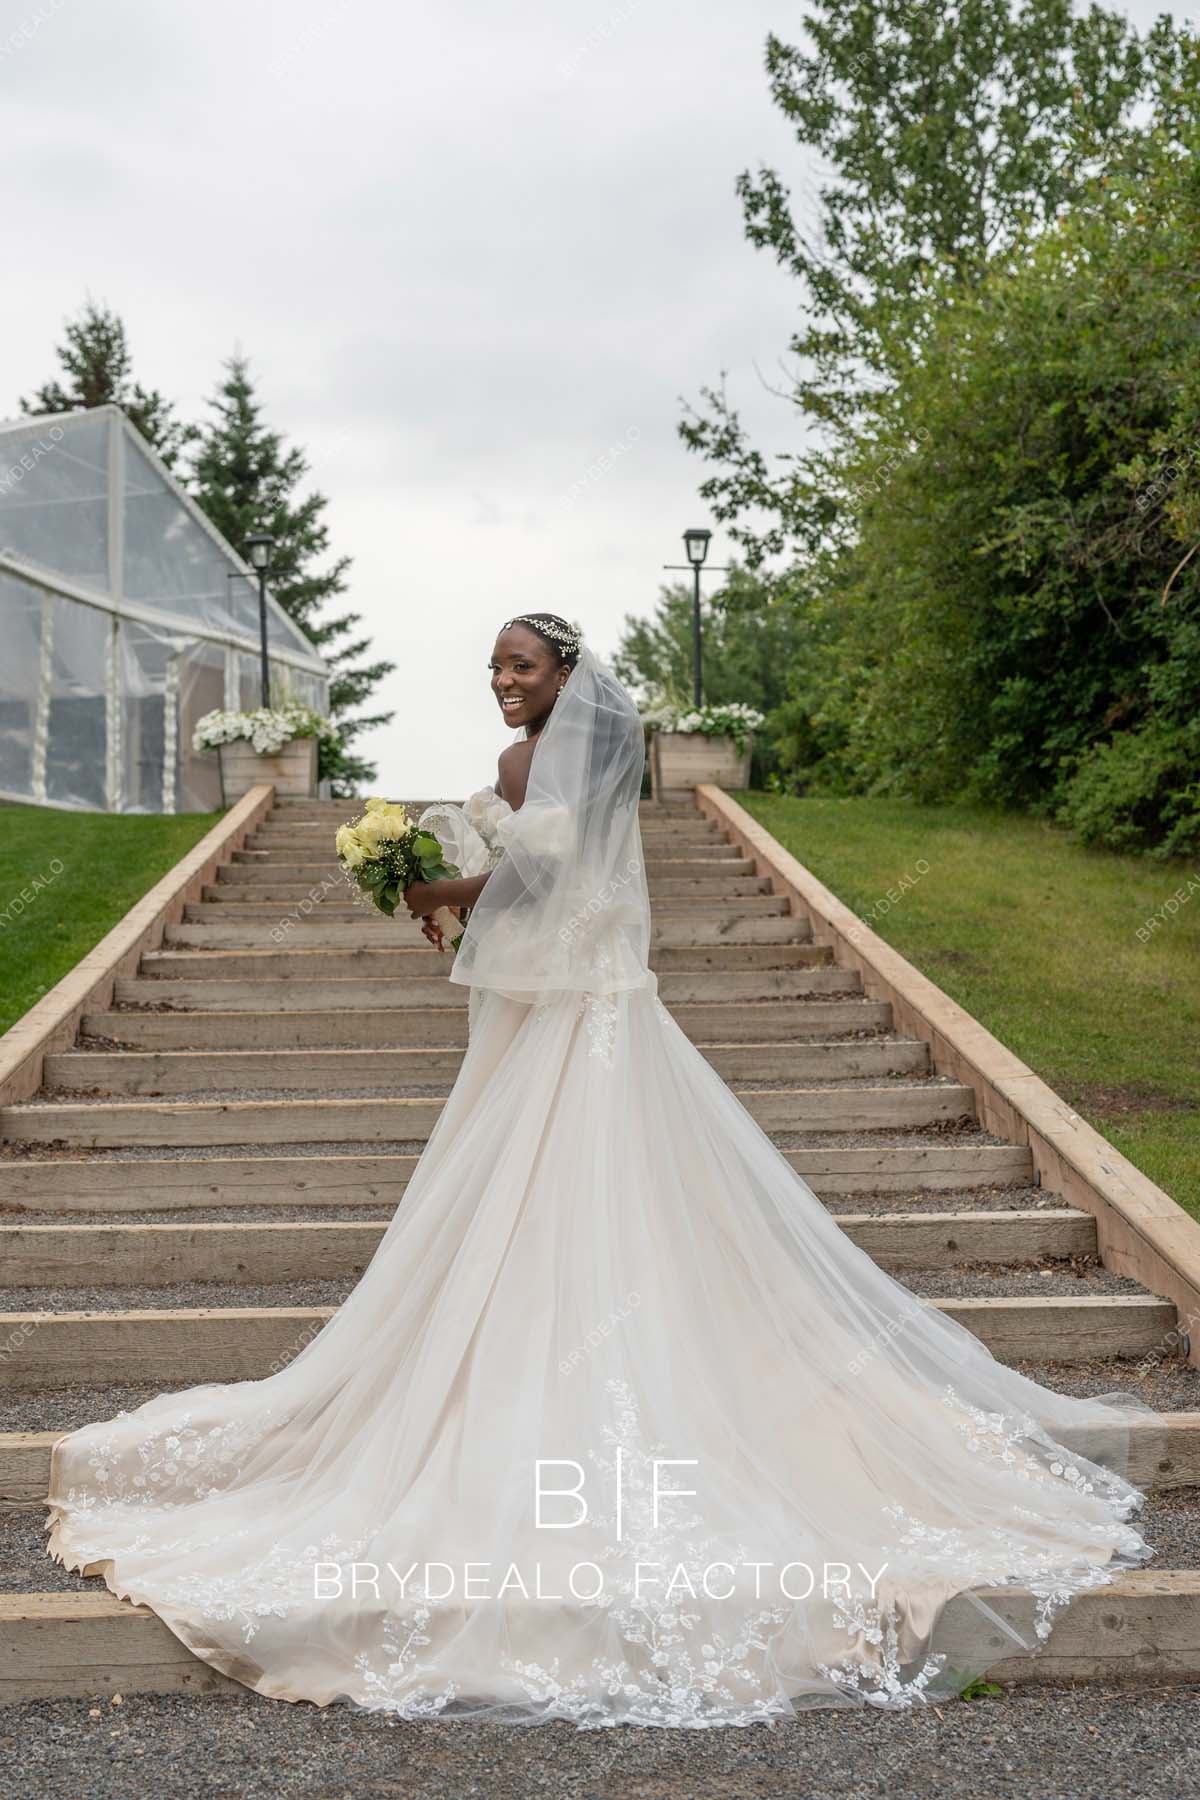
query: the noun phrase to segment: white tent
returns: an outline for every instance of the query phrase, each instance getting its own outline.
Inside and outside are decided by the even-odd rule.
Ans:
[[[215,529],[117,405],[0,423],[0,797],[68,807],[129,812],[205,811],[221,804],[216,756],[191,751],[195,720],[213,708],[249,709],[260,704],[258,577]],[[297,625],[269,598],[268,637],[272,702],[293,698],[324,711],[327,707],[329,668]]]

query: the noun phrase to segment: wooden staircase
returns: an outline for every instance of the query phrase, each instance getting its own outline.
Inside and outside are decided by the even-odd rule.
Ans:
[[[0,1115],[0,1525],[30,1550],[56,1435],[174,1386],[261,1376],[297,1353],[331,1315],[371,1258],[459,1068],[466,1039],[466,990],[446,980],[450,959],[425,946],[407,920],[388,921],[355,902],[332,857],[332,835],[351,805],[283,799],[117,990],[112,1008],[85,1014],[75,1048],[47,1055],[42,1093]],[[903,1281],[963,1322],[1004,1360],[1071,1391],[1160,1390],[1170,1408],[1166,1434],[1134,1450],[1134,1476],[1162,1507],[1200,1482],[1200,1374],[1171,1355],[1176,1308],[1099,1263],[1094,1218],[1035,1188],[1030,1153],[979,1129],[972,1089],[935,1073],[926,1043],[895,1034],[889,1005],[869,998],[764,877],[693,806],[642,804],[642,828],[654,917],[652,959],[664,1003],[854,1240]],[[0,1596],[0,1698],[224,1685],[148,1614],[49,1564],[32,1548],[26,1592]],[[1040,1661],[1043,1673],[1200,1673],[1200,1580],[1192,1569],[1153,1566],[1070,1610]]]

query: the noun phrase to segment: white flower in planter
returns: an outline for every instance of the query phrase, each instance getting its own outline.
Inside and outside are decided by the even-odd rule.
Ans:
[[[658,707],[646,716],[647,722],[655,729],[673,733],[731,737],[740,753],[744,751],[750,734],[764,723],[765,714],[746,703],[706,704],[699,708],[684,709],[670,706]]]
[[[277,708],[259,708],[247,713],[220,709],[207,713],[199,720],[193,732],[192,747],[197,752],[215,748],[227,743],[247,740],[258,754],[276,754],[291,740],[307,737],[334,737],[337,730],[330,719],[303,705],[289,702]]]

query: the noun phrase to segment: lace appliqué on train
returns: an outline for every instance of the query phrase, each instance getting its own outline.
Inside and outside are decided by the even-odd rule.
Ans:
[[[229,1485],[248,1453],[269,1434],[283,1428],[290,1416],[269,1407],[247,1419],[197,1429],[190,1410],[148,1431],[136,1444],[137,1467],[132,1470],[117,1452],[118,1434],[98,1435],[88,1448],[85,1460],[93,1485],[68,1491],[72,1509],[84,1513],[112,1504],[181,1507],[220,1493]],[[128,1419],[133,1415],[121,1410],[114,1420]]]
[[[904,1568],[910,1590],[924,1577],[961,1591],[992,1586],[1023,1588],[1034,1597],[1033,1629],[1040,1646],[1050,1636],[1056,1614],[1079,1594],[1112,1583],[1114,1569],[1144,1561],[1149,1551],[1139,1533],[1123,1521],[1144,1503],[1145,1495],[1122,1478],[1069,1454],[1027,1414],[990,1413],[964,1402],[949,1384],[941,1395],[972,1452],[1000,1462],[1031,1487],[1050,1489],[1064,1484],[1078,1494],[1094,1494],[1100,1486],[1111,1518],[1094,1523],[1094,1540],[1111,1554],[1099,1561],[1080,1554],[1064,1565],[1061,1550],[1030,1550],[1029,1542],[1047,1517],[1034,1506],[1013,1505],[1012,1517],[1030,1522],[1025,1537],[995,1527],[988,1550],[956,1528],[936,1526],[893,1504],[882,1511],[899,1533],[894,1542],[881,1544],[880,1555]],[[944,1670],[945,1657],[931,1657],[913,1681],[902,1681],[899,1651],[900,1609],[894,1603],[875,1610],[844,1607],[839,1622],[875,1648],[879,1662],[869,1669],[858,1658],[818,1667],[841,1688],[877,1706],[904,1706],[923,1699],[930,1681]]]
[[[746,1724],[790,1714],[791,1708],[762,1673],[771,1633],[765,1628],[784,1624],[790,1608],[777,1604],[730,1608],[727,1628],[719,1631],[694,1608],[703,1572],[715,1566],[738,1566],[747,1562],[746,1546],[700,1533],[702,1514],[670,1505],[671,1522],[655,1519],[654,1459],[668,1454],[662,1442],[645,1443],[629,1384],[611,1379],[604,1383],[616,1420],[601,1431],[611,1453],[592,1451],[589,1460],[620,1494],[620,1519],[615,1506],[594,1516],[593,1523],[604,1536],[604,1584],[593,1599],[579,1601],[580,1607],[604,1610],[613,1653],[594,1659],[590,1671],[562,1680],[557,1657],[549,1666],[520,1659],[505,1660],[504,1668],[517,1676],[528,1699],[543,1707],[547,1716],[567,1718],[583,1730],[623,1723],[675,1727]],[[626,1571],[655,1566],[672,1571],[668,1581],[645,1583]]]
[[[589,1044],[588,1056],[599,1058],[605,1067],[612,1067],[618,1013],[617,1004],[610,996],[588,995],[580,999],[579,1014],[584,1017]]]

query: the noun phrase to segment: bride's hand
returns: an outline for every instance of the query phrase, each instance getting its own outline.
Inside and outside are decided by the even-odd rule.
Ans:
[[[439,882],[418,882],[413,883],[404,890],[403,898],[412,918],[417,919],[431,915],[446,901]]]
[[[445,948],[442,931],[436,920],[432,915],[422,917],[421,922],[422,933],[433,946],[440,952]]]

